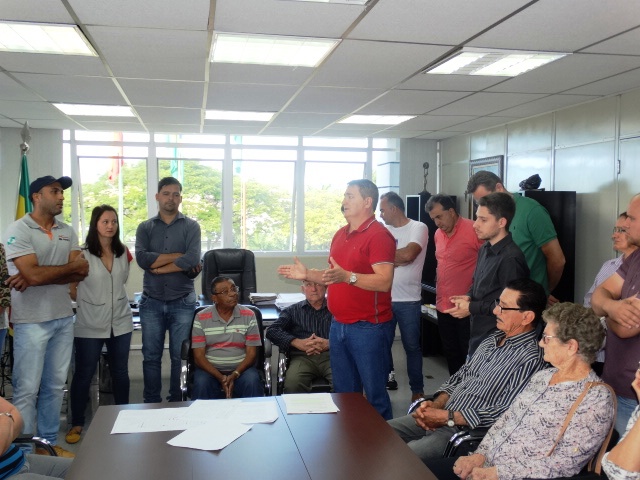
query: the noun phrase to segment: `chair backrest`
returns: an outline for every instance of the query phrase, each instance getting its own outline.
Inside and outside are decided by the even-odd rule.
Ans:
[[[223,248],[206,251],[202,258],[202,292],[205,298],[209,298],[211,281],[218,276],[226,276],[233,280],[240,289],[238,303],[246,304],[250,303],[249,294],[257,291],[255,260],[253,252],[245,249]]]

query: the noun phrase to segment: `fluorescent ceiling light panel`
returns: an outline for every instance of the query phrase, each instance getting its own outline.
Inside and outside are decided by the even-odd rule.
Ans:
[[[0,51],[54,54],[97,56],[96,52],[77,26],[73,25],[41,24],[32,24],[16,22],[0,22]]]
[[[251,35],[216,33],[214,37],[211,58],[211,62],[291,66],[314,67],[320,64],[339,42],[339,40],[301,37],[291,37],[267,35]]]
[[[269,122],[275,113],[273,112],[260,112],[238,111],[208,110],[206,112],[205,119],[210,120],[221,120],[244,121],[256,121]]]
[[[126,106],[91,105],[79,104],[52,104],[57,108],[67,115],[72,116],[83,116],[106,117],[135,117],[130,107]]]
[[[534,69],[570,54],[567,53],[503,50],[464,48],[452,56],[424,73],[433,74],[477,75],[490,76],[498,76],[513,77]]]
[[[383,125],[396,125],[411,119],[415,118],[415,116],[389,115],[353,115],[337,122],[343,124],[360,124]]]

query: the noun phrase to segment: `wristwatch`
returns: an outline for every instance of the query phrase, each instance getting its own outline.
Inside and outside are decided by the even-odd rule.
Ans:
[[[447,426],[452,427],[456,426],[455,425],[454,418],[454,411],[449,409],[448,414]]]
[[[349,280],[348,284],[353,285],[357,282],[357,277],[356,273],[352,272],[351,272]]]

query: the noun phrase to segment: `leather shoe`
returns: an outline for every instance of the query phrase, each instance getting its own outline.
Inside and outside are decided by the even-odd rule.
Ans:
[[[68,451],[57,445],[52,446],[56,453],[58,457],[69,458],[75,458],[76,455],[72,452]],[[39,455],[49,455],[49,452],[45,448],[37,447],[35,453]]]
[[[82,428],[81,426],[73,426],[66,435],[65,437],[65,441],[69,444],[74,444],[80,441],[81,438]]]

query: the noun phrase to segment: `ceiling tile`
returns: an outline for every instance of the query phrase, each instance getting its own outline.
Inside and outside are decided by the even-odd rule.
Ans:
[[[403,128],[415,130],[440,130],[477,118],[477,116],[459,115],[422,115],[401,124]],[[391,132],[397,128],[393,127],[390,130]]]
[[[496,113],[500,115],[523,118],[540,114],[563,108],[567,106],[575,105],[592,100],[599,97],[583,95],[552,95],[511,108],[503,110]]]
[[[311,37],[340,38],[343,33],[360,14],[364,10],[364,6],[352,5],[286,1],[276,0],[217,0],[214,24],[214,30],[221,32],[232,32],[287,35]]]
[[[337,114],[284,113],[280,113],[271,121],[269,128],[292,128],[296,127],[314,129],[323,128],[340,119],[344,115]]]
[[[110,105],[126,105],[125,101],[112,80],[104,77],[91,77],[38,74],[26,74],[18,73],[13,75],[20,81],[40,95],[53,103],[68,103]]]
[[[415,90],[394,90],[387,93],[382,97],[358,111],[358,114],[399,115],[417,115],[425,113],[469,95],[469,92],[446,92],[442,91],[434,92],[430,92]]]
[[[207,32],[160,29],[128,28],[93,26],[88,28],[104,58],[116,77],[156,79],[165,79],[205,81],[205,68],[208,68],[207,53],[210,47]]]
[[[306,87],[300,93],[291,103],[287,108],[286,112],[328,113],[343,114],[350,113],[372,100],[384,92],[382,89],[366,89],[344,88],[322,87]]]
[[[429,113],[436,115],[486,115],[539,98],[545,95],[537,94],[509,93],[494,93],[480,92],[464,98],[441,108],[437,109]]]
[[[29,120],[34,119],[61,120],[65,120],[68,118],[54,106],[46,102],[30,102],[6,100],[0,100],[0,111],[4,116],[12,118],[28,119]]]
[[[529,0],[509,1],[494,0],[478,2],[470,2],[466,0],[395,0],[382,0],[375,5],[367,16],[350,33],[349,38],[353,38],[437,44],[457,45],[526,4]]]
[[[506,116],[484,116],[470,121],[455,125],[456,130],[465,131],[473,131],[492,127],[505,124],[515,120],[515,118]]]
[[[324,64],[319,67],[317,73],[309,84],[316,86],[332,86],[382,88],[390,88],[406,79],[446,52],[449,48],[439,46],[365,41],[345,40],[337,48]]]
[[[241,111],[278,112],[297,90],[297,86],[267,85],[245,84],[211,83],[209,87],[207,99],[207,109],[212,109]]]
[[[440,140],[453,137],[467,132],[451,131],[438,131],[430,133],[416,137],[422,139],[436,140]]]
[[[133,106],[139,106],[175,107],[192,108],[201,108],[205,82],[190,82],[158,80],[142,80],[120,79],[119,82],[124,92]]]
[[[15,100],[37,101],[41,101],[42,99],[5,74],[0,74],[0,99]]]
[[[135,109],[144,124],[161,124],[165,123],[188,124],[194,124],[199,125],[201,121],[201,109],[173,108],[147,107],[138,106]]]
[[[0,52],[0,67],[10,72],[39,73],[66,75],[95,76],[107,76],[108,73],[101,60],[97,57],[47,54],[21,53],[11,52]]]
[[[591,95],[599,95],[606,96],[627,91],[636,88],[640,86],[640,69],[636,69],[604,79],[583,85],[583,86],[568,90],[564,93]]]
[[[45,23],[51,23],[74,24],[73,20],[67,11],[63,3],[58,0],[21,0],[19,1],[2,1],[1,5],[2,9],[1,15],[3,19],[14,21],[23,21]]]
[[[209,7],[212,2],[197,0],[182,0],[178,2],[171,0],[154,0],[152,4],[141,1],[119,0],[111,0],[107,2],[100,0],[68,0],[75,13],[83,24],[169,29],[200,30],[206,31],[209,14]]]
[[[560,2],[553,0],[540,0],[521,12],[468,43],[468,46],[515,49],[573,52],[625,30],[638,26],[640,17],[640,2],[621,2],[617,0],[564,0]]]

